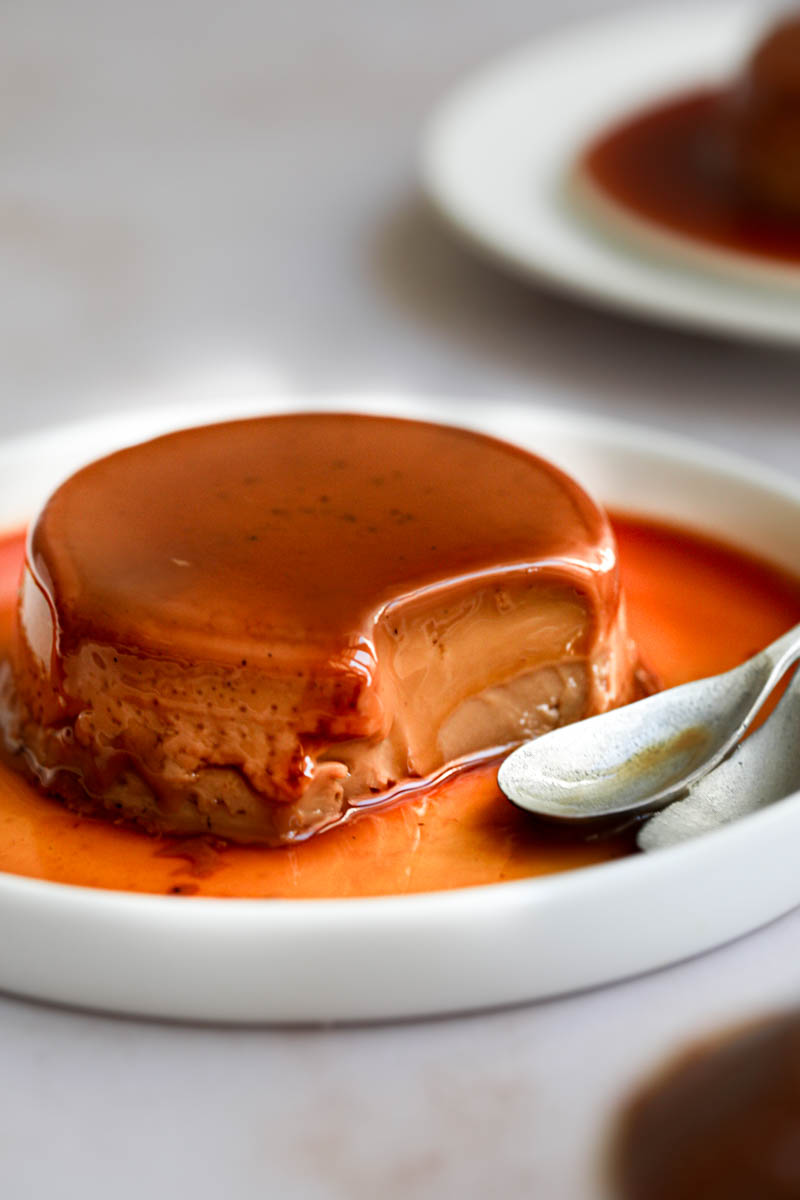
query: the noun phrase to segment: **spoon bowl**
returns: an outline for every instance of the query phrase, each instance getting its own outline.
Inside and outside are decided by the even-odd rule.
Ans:
[[[731,671],[676,687],[615,710],[565,726],[521,746],[502,763],[497,780],[503,792],[516,805],[552,821],[588,823],[630,817],[654,811],[678,798],[720,763],[740,741],[782,676],[800,656],[800,626],[796,627],[763,651]]]

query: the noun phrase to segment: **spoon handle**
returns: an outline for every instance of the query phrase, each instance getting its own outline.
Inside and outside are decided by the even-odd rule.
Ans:
[[[731,822],[787,797],[800,788],[800,741],[796,735],[800,725],[800,672],[797,672],[774,711],[757,731],[736,747],[732,755],[688,790],[686,797],[659,811],[642,825],[637,836],[637,842],[641,850],[651,851],[682,842]]]
[[[747,713],[734,731],[698,771],[684,782],[686,786],[693,784],[718,766],[741,740],[750,728],[767,700],[785,673],[800,657],[800,625],[796,625],[746,663],[730,672],[730,676],[746,671],[760,680],[758,692],[751,700]]]
[[[770,667],[770,678],[777,682],[781,674],[800,658],[800,624],[796,626],[774,642],[763,651],[761,656]]]

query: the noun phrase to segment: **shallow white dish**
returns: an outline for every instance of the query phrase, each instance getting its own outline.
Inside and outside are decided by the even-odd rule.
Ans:
[[[729,79],[769,21],[770,7],[747,0],[724,3],[639,8],[570,27],[535,42],[490,65],[452,92],[433,116],[423,138],[421,166],[425,190],[444,217],[470,241],[516,271],[590,301],[668,323],[762,341],[796,344],[800,341],[800,271],[770,266],[744,255],[702,248],[700,243],[659,231],[610,207],[598,205],[593,215],[583,214],[567,184],[577,155],[592,137],[620,117],[654,101],[691,87]]]
[[[800,835],[800,794],[733,825],[675,849],[549,877],[449,892],[371,899],[276,901],[190,899],[75,888],[0,873],[0,989],[48,1000],[119,1012],[185,1019],[288,1022],[397,1018],[507,1004],[600,984],[688,957],[751,930],[800,903],[796,848]],[[571,414],[488,405],[477,428],[511,439],[560,463],[608,505],[681,522],[753,549],[800,574],[800,486],[740,459],[647,429]],[[62,428],[8,443],[0,451],[0,529],[13,527],[30,514],[62,476],[99,454],[168,429],[211,419],[301,406],[272,403],[253,407],[141,413]],[[345,397],[323,406],[455,422],[454,406],[394,400],[370,403]]]

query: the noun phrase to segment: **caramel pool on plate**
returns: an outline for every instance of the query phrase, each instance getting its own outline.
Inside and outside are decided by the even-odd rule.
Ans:
[[[505,882],[600,863],[634,851],[633,838],[589,839],[548,830],[507,802],[496,787],[494,765],[487,764],[417,793],[378,813],[361,812],[348,822],[299,844],[275,848],[238,846],[201,838],[153,837],[134,828],[77,814],[35,789],[9,760],[0,760],[0,870],[60,882],[131,891],[226,897],[276,897],[293,899],[387,895]],[[666,687],[733,667],[800,620],[800,583],[744,555],[681,531],[627,518],[614,518],[621,574],[628,601],[629,624],[646,661]],[[0,542],[0,657],[6,653],[23,553],[22,537]]]

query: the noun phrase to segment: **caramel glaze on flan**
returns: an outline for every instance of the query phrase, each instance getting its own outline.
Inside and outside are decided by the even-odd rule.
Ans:
[[[356,806],[383,801],[458,764],[494,756],[539,733],[628,701],[634,685],[634,654],[626,630],[613,535],[604,513],[562,471],[516,447],[469,431],[413,421],[342,414],[291,414],[186,430],[116,453],[77,472],[51,496],[29,536],[12,658],[4,668],[0,701],[5,737],[48,791],[74,805],[134,821],[154,832],[208,833],[236,840],[274,844],[310,835],[342,818]]]

